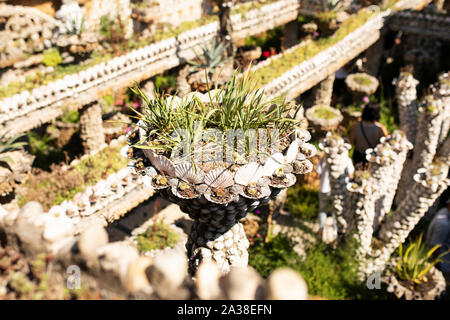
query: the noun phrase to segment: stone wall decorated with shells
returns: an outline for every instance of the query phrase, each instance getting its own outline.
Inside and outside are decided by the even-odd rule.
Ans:
[[[219,27],[217,21],[185,32],[177,36],[157,42],[99,64],[75,74],[69,75],[48,84],[36,88],[31,91],[24,91],[11,97],[6,98],[0,101],[0,131],[10,133],[31,129],[45,121],[50,121],[59,114],[52,111],[48,113],[48,119],[40,119],[38,115],[31,117],[27,117],[26,125],[21,124],[14,125],[11,120],[28,115],[34,111],[47,107],[54,107],[58,108],[64,103],[68,102],[72,105],[82,102],[83,105],[96,101],[101,93],[97,89],[94,93],[88,90],[105,84],[110,81],[117,85],[115,80],[125,76],[130,76],[127,86],[140,77],[143,70],[146,78],[176,66],[183,60],[193,58],[193,49],[216,36]],[[282,0],[251,11],[243,17],[239,15],[231,16],[234,22],[233,29],[237,32],[237,36],[245,37],[271,28],[276,25],[288,22],[297,18],[298,0]],[[272,24],[267,23],[272,20]]]

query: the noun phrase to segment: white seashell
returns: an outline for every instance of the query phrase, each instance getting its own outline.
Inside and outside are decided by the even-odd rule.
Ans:
[[[145,186],[149,188],[154,189],[153,185],[152,184],[152,178],[149,176],[143,176],[142,179],[142,181],[144,185]]]
[[[226,204],[234,201],[238,199],[239,195],[231,194],[231,195],[228,199],[220,198],[220,200],[213,197],[212,198],[211,190],[206,190],[208,191],[204,193],[204,197],[210,202],[217,204]]]
[[[150,166],[144,169],[145,175],[150,177],[153,178],[157,175],[157,172],[154,167]]]
[[[285,162],[284,156],[280,153],[276,153],[267,159],[267,160],[264,166],[263,173],[264,176],[272,176],[274,172],[275,172],[284,165],[284,160]]]
[[[311,172],[313,168],[313,165],[309,160],[299,161],[296,160],[294,163],[294,173],[297,174],[305,174]]]
[[[262,166],[255,162],[251,162],[247,164],[238,169],[238,170],[235,175],[235,181],[236,183],[241,185],[246,186],[253,182],[254,183],[258,181],[263,175],[264,173],[264,169]]]
[[[167,174],[170,176],[175,176],[175,168],[171,160],[170,161],[167,157],[160,155],[156,155],[153,157],[152,164],[161,172]]]
[[[286,155],[285,159],[286,163],[292,163],[295,159],[298,152],[299,147],[299,143],[298,140],[294,140],[290,145],[286,153]]]
[[[296,178],[294,174],[289,173],[284,176],[285,183],[281,184],[276,183],[272,181],[270,184],[270,186],[277,188],[287,188],[295,184],[296,180]]]
[[[202,183],[204,178],[205,174],[202,170],[198,168],[195,170],[191,162],[185,162],[175,166],[175,175],[179,178],[183,180],[194,184],[198,184]]]
[[[295,138],[294,138],[295,140],[298,139],[303,142],[306,142],[310,140],[311,139],[311,135],[308,130],[302,129],[296,129],[294,132]]]
[[[220,187],[225,188],[232,186],[234,184],[234,180],[233,175],[229,170],[223,169],[214,169],[207,173],[204,179],[205,184],[206,184],[211,187],[216,188]]]
[[[315,146],[309,143],[304,143],[300,148],[300,152],[302,153],[308,158],[314,157],[317,153],[317,150]]]
[[[182,183],[186,183],[184,182],[180,182],[178,179],[178,182],[174,185],[171,186],[171,190],[174,195],[182,199],[194,199],[200,197],[200,194],[194,189],[195,192],[193,196],[188,196],[184,195],[179,192],[180,189],[179,188]],[[189,185],[192,187],[194,186]]]
[[[247,191],[245,190],[243,190],[240,194],[244,197],[250,199],[261,199],[269,197],[271,193],[271,190],[269,186],[256,186],[254,187],[247,187]],[[254,188],[255,191],[260,193],[258,196],[254,195],[253,197],[252,195],[248,193],[249,188]]]
[[[123,146],[125,147],[121,148],[120,153],[124,158],[129,158],[128,155],[128,151],[130,147],[128,146]]]

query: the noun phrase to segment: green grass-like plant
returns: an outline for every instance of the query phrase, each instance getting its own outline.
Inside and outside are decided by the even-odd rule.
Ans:
[[[163,249],[167,247],[173,248],[179,240],[179,234],[174,231],[171,227],[161,222],[157,222],[149,227],[145,232],[136,237],[137,244],[137,248],[140,252],[144,253],[153,250]]]
[[[434,266],[440,262],[442,257],[449,252],[442,253],[433,259],[433,255],[442,245],[436,245],[429,250],[422,241],[423,234],[421,234],[417,240],[411,241],[405,249],[401,242],[399,246],[399,258],[396,267],[395,272],[400,279],[406,281],[411,281],[417,284],[420,284],[426,281],[426,276]]]
[[[8,156],[1,156],[1,154],[11,151],[17,150],[26,145],[28,143],[24,142],[18,142],[18,140],[24,136],[24,134],[20,134],[10,138],[6,138],[6,134],[4,134],[4,135],[0,137],[0,163],[11,163],[14,161]]]
[[[44,65],[54,67],[58,65],[62,62],[62,58],[58,49],[56,48],[51,48],[49,49],[44,51],[43,56],[44,56],[42,62]]]
[[[194,51],[195,55],[195,60],[187,61],[191,66],[191,72],[195,72],[199,71],[204,70],[210,75],[215,73],[216,69],[226,63],[230,59],[225,59],[224,57],[226,46],[224,43],[217,43],[216,38],[213,38],[212,42],[210,47],[205,41],[203,44],[202,51],[200,54]]]
[[[177,147],[180,141],[172,135],[180,129],[184,129],[190,134],[192,143],[191,148],[192,154],[200,150],[194,148],[203,130],[216,129],[224,133],[231,129],[242,129],[244,132],[251,129],[267,129],[271,128],[279,130],[280,135],[294,129],[299,122],[287,116],[292,108],[283,98],[269,100],[265,99],[263,90],[257,88],[255,83],[248,72],[240,76],[235,72],[231,80],[220,89],[206,93],[208,101],[204,102],[195,97],[185,99],[175,108],[173,99],[167,99],[157,91],[153,100],[149,100],[137,86],[133,88],[134,93],[142,98],[144,102],[143,110],[139,112],[133,109],[136,114],[135,118],[142,120],[145,124],[144,128],[148,134],[148,146],[142,146],[142,141],[135,147],[160,149],[170,151]],[[214,102],[220,96],[221,103]],[[297,106],[295,113],[301,109]]]

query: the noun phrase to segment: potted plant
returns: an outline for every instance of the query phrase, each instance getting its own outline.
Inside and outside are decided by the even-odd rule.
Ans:
[[[323,3],[322,8],[323,11],[316,14],[315,19],[318,26],[319,31],[322,36],[327,37],[331,36],[342,24],[348,17],[348,14],[344,11],[342,11],[343,5],[343,0],[323,0],[322,3]]]
[[[323,105],[316,105],[306,110],[305,115],[309,122],[313,127],[316,134],[321,135],[326,133],[326,132],[337,128],[340,123],[344,118],[339,110],[329,106]]]
[[[191,67],[187,76],[187,81],[193,91],[198,91],[204,93],[208,91],[208,87],[219,87],[223,85],[226,80],[231,78],[232,66],[228,65],[231,59],[225,59],[224,56],[226,48],[225,43],[217,43],[215,38],[213,38],[210,48],[206,43],[204,43],[201,54],[195,53],[195,59],[187,62]]]
[[[388,285],[387,290],[394,293],[399,298],[403,297],[408,300],[432,300],[438,297],[444,291],[446,284],[445,279],[440,271],[434,267],[440,262],[441,258],[446,252],[433,258],[433,256],[440,246],[438,245],[428,250],[426,245],[422,243],[422,234],[418,239],[409,243],[405,251],[401,243],[399,249],[399,256],[395,258],[388,264],[384,277],[382,277],[382,281]]]
[[[368,74],[364,73],[353,73],[346,77],[345,82],[347,86],[351,92],[355,103],[361,103],[364,96],[369,96],[376,92],[377,88],[378,88],[379,82],[376,78]]]
[[[293,111],[283,99],[267,100],[262,90],[256,90],[247,72],[242,78],[236,74],[220,89],[212,90],[204,94],[197,92],[188,95],[182,99],[172,96],[164,97],[156,92],[154,100],[149,100],[138,87],[133,90],[142,97],[144,102],[142,112],[137,114],[137,128],[129,132],[127,137],[129,144],[123,151],[131,160],[129,167],[132,172],[141,175],[145,185],[158,191],[166,198],[175,203],[195,221],[187,243],[190,271],[193,275],[202,259],[213,259],[219,264],[223,272],[228,272],[231,266],[246,266],[248,259],[247,248],[249,244],[243,228],[239,221],[261,204],[267,202],[284,189],[295,184],[295,174],[304,174],[313,169],[307,155],[301,152],[313,146],[306,143],[310,136],[308,132],[298,126],[299,122],[295,117],[300,107]]]

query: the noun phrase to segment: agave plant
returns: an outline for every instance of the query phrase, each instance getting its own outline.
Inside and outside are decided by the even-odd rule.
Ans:
[[[217,43],[216,38],[213,38],[210,48],[205,41],[204,42],[201,55],[194,51],[195,55],[195,61],[187,61],[192,67],[190,72],[196,72],[204,70],[210,75],[215,73],[216,69],[228,61],[230,59],[225,59],[224,56],[226,45],[223,43]]]
[[[426,246],[422,241],[422,233],[418,239],[409,243],[409,244],[405,251],[402,244],[399,245],[399,257],[396,268],[396,274],[401,280],[408,281],[412,281],[417,284],[420,284],[426,281],[425,277],[432,268],[441,261],[441,259],[447,252],[441,254],[431,260],[430,260],[435,252],[439,249],[441,245],[437,245],[428,250]]]
[[[14,137],[12,137],[8,139],[6,138],[6,134],[4,134],[4,135],[0,137],[0,155],[7,152],[16,150],[25,145],[27,144],[24,142],[17,142],[20,138],[24,136],[24,134],[21,134]],[[0,163],[14,162],[13,161],[10,156],[2,156],[4,157],[0,157]]]

